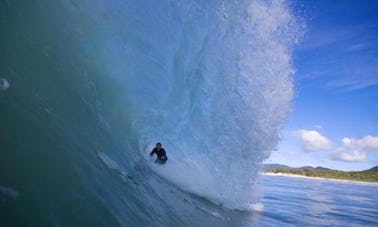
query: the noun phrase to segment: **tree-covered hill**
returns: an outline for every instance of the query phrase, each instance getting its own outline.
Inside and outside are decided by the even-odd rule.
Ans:
[[[332,179],[349,180],[355,181],[370,182],[378,182],[378,166],[372,168],[364,171],[346,171],[334,170],[322,167],[316,167],[316,168],[309,166],[295,168],[283,165],[275,164],[265,164],[263,167],[263,172],[270,173],[276,173],[293,174],[305,176],[310,177],[316,177]]]

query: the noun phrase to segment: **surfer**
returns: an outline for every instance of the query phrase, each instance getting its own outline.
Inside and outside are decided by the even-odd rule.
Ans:
[[[157,156],[157,159],[154,161],[157,163],[164,164],[168,159],[166,153],[166,152],[163,147],[162,149],[161,143],[157,143],[155,148],[151,151],[150,156],[153,156],[155,152]]]

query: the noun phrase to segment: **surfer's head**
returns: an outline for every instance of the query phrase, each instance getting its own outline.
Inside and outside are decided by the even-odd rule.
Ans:
[[[156,148],[160,149],[161,147],[161,143],[157,143],[156,146]]]

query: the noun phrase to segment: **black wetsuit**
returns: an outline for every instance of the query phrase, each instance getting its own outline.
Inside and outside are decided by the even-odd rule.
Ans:
[[[165,150],[162,148],[159,149],[159,150],[156,148],[154,148],[150,154],[151,156],[155,153],[157,154],[157,158],[156,162],[157,161],[164,163],[166,162],[168,158],[167,157]]]

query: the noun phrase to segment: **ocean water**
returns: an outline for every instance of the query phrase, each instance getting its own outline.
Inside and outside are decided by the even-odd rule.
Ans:
[[[315,195],[313,200],[303,196],[310,190],[296,191],[295,183],[282,187],[275,186],[286,182],[263,177],[259,184],[258,170],[262,161],[268,157],[279,141],[279,133],[290,111],[293,94],[293,73],[292,51],[305,29],[305,19],[296,10],[296,2],[280,0],[189,0],[185,1],[153,0],[54,0],[5,0],[0,2],[0,226],[235,226],[291,224],[327,225],[350,224],[346,219],[355,218],[357,224],[374,225],[375,209],[356,195],[332,201],[326,199],[344,195],[335,191],[333,195],[316,197],[316,191],[327,187],[310,188]],[[156,165],[148,155],[156,142],[161,142],[167,151],[169,160],[164,166]],[[354,209],[365,209],[366,213],[345,213],[343,209],[348,206]],[[320,203],[325,212],[317,210]],[[315,199],[324,200],[318,204]]]
[[[264,197],[262,201],[264,205],[264,209],[259,215],[259,219],[245,226],[346,226],[378,226],[378,184],[372,184],[313,179],[296,178],[276,176],[262,176],[261,183],[264,187]]]

